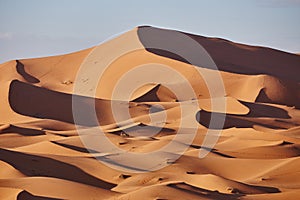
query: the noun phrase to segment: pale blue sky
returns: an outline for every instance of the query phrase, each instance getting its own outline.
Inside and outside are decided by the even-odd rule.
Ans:
[[[149,25],[169,28],[211,37],[220,37],[238,42],[267,46],[291,52],[300,52],[300,0],[193,0],[180,1],[172,0],[152,0],[148,1],[138,0],[69,0],[0,0],[0,63],[13,59],[44,56],[68,53],[93,46],[114,35],[133,28],[139,25]]]

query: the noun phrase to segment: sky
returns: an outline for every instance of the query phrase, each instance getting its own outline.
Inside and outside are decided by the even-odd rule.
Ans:
[[[274,48],[295,53],[300,53],[300,0],[180,0],[153,0],[149,1],[143,0],[25,0],[0,0],[0,63],[15,59],[49,56],[68,53],[76,51],[97,45],[107,39],[140,25],[147,25],[178,30],[205,36],[225,38],[237,42]]]

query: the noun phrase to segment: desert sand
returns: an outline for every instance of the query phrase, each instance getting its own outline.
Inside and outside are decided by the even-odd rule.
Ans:
[[[204,47],[220,71],[204,66],[200,63],[192,63],[175,54],[153,48],[146,47],[161,41],[169,42],[177,31],[143,26],[138,27],[96,47],[69,54],[40,58],[13,60],[0,65],[0,198],[5,200],[18,199],[129,199],[137,200],[144,199],[241,199],[245,200],[280,199],[297,199],[300,193],[300,55],[285,52],[269,48],[246,45],[218,38],[211,38],[179,32]],[[110,167],[95,158],[103,156],[109,159],[114,157],[114,151],[100,152],[83,145],[90,134],[79,135],[78,129],[84,131],[100,125],[107,138],[117,147],[125,151],[139,154],[155,151],[171,142],[180,129],[183,135],[187,137],[194,129],[196,133],[190,144],[182,142],[177,146],[186,146],[186,150],[177,160],[173,160],[164,167],[146,172],[132,172]],[[72,101],[79,70],[83,63],[88,64],[96,50],[101,54],[100,62],[121,52],[120,47],[139,48],[115,59],[101,76],[93,95],[78,95],[79,106],[87,110],[94,108],[97,115],[96,119],[88,112],[84,113],[85,120],[79,122],[74,119]],[[136,68],[150,63],[154,66],[147,73],[147,83],[139,86],[136,81],[143,71],[138,71],[132,77],[121,84],[135,89],[130,93],[122,88],[114,95],[115,87],[125,74]],[[208,88],[204,78],[199,75],[198,70],[210,76],[219,73],[224,85],[224,91],[218,88],[211,93]],[[185,93],[184,83],[173,75],[168,73],[160,66],[167,66],[185,78],[195,93],[196,99]],[[131,120],[121,116],[121,124],[113,114],[112,104],[128,110]],[[209,129],[220,133],[210,152],[205,141]],[[212,108],[212,101],[216,98],[225,98],[225,109]],[[224,124],[210,124],[212,115],[225,119]],[[133,162],[147,166],[152,165],[152,159],[147,158]],[[179,123],[184,118],[197,120],[196,126],[192,123]],[[199,158],[199,150],[207,152],[205,158]],[[174,94],[172,87],[184,92],[179,95]],[[162,156],[160,165],[168,163]],[[132,159],[123,155],[122,159]],[[176,147],[173,152],[165,152],[176,154]],[[150,133],[157,130],[157,134]]]

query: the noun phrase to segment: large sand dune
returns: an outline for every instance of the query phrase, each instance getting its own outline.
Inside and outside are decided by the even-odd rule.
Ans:
[[[15,60],[0,64],[0,199],[179,199],[297,199],[300,193],[300,55],[280,51],[264,47],[250,46],[216,38],[209,38],[175,31],[143,26],[134,29],[97,47],[65,55],[31,59]],[[165,161],[169,154],[178,154],[177,149],[172,152],[165,152],[158,158],[165,167],[153,171],[137,173],[119,170],[97,160],[99,157],[123,159],[145,166],[153,164],[151,158],[136,160],[125,154],[120,157],[112,151],[103,152],[85,145],[87,140],[92,142],[95,137],[89,130],[100,126],[108,139],[116,146],[125,151],[140,154],[155,151],[171,142],[180,130],[183,141],[187,141],[191,132],[196,131],[191,143],[177,141],[177,147],[185,147],[186,151],[178,159]],[[95,51],[101,52],[101,61],[122,52],[121,47],[139,48],[115,59],[101,76],[93,95],[74,94],[76,79],[83,63],[88,64]],[[192,63],[178,55],[161,49],[151,48],[157,45],[174,43],[173,38],[179,32],[204,47],[214,61],[220,71],[197,62]],[[132,77],[122,84],[135,89],[128,96],[126,88],[114,94],[115,87],[125,74],[149,63],[154,64],[153,71],[147,71],[147,83],[139,86],[136,80],[142,71],[136,71],[136,77]],[[208,89],[205,78],[199,75],[199,71],[209,76],[220,75],[224,85],[224,91],[216,87],[213,93]],[[182,81],[166,71],[160,66],[165,66],[183,76],[194,91],[194,97],[189,94]],[[74,97],[80,109],[88,111],[82,113],[84,119],[77,121],[73,115]],[[225,98],[225,109],[213,106],[213,99]],[[121,114],[116,118],[113,106],[120,110],[128,110],[131,119]],[[208,129],[220,133],[219,137],[212,135],[215,139],[207,140]],[[197,52],[190,52],[190,48],[182,47],[179,51],[190,53],[197,57]],[[211,123],[211,119],[224,119],[224,123]],[[199,158],[199,150],[208,153],[204,158]],[[194,119],[195,123],[180,123],[184,118],[187,122]],[[216,145],[210,146],[208,141],[216,141]],[[97,118],[94,117],[90,110],[95,110]],[[178,96],[171,88],[181,92]],[[78,135],[78,129],[83,133]]]

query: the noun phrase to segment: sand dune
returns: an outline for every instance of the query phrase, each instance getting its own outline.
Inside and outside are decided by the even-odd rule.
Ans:
[[[9,61],[0,65],[0,199],[211,199],[297,199],[300,192],[300,94],[300,55],[289,53],[269,48],[245,45],[218,38],[209,38],[175,31],[143,26],[138,27],[99,46],[70,54],[50,57]],[[206,49],[220,71],[201,62],[191,62],[177,54],[153,47],[177,43],[173,40],[179,32]],[[94,68],[100,63],[110,62],[108,58],[116,58],[103,73],[92,93],[76,93],[76,86],[83,64]],[[110,166],[115,165],[126,167],[126,159],[141,166],[153,165],[156,170],[145,172],[124,171]],[[130,153],[147,155],[171,144],[175,139],[174,146],[160,155],[136,160]],[[221,76],[224,88],[215,87],[212,93],[203,74],[209,77]],[[98,138],[106,139],[123,151],[104,151],[96,146],[105,144]],[[197,57],[199,52],[194,52],[183,44],[177,51]],[[73,103],[76,99],[76,105],[83,110],[81,120],[75,119]],[[219,105],[215,106],[213,102],[221,99],[225,100],[224,108]],[[100,127],[104,134],[99,137],[95,130]],[[199,159],[199,151],[206,152],[207,156]],[[178,148],[186,149],[181,157]],[[88,84],[92,79],[78,80]],[[168,159],[173,155],[178,155],[178,159]],[[189,93],[187,83],[195,94]],[[115,92],[115,87],[119,84],[121,89]],[[158,167],[155,164],[154,159],[159,159]],[[127,48],[136,49],[126,53]],[[223,123],[212,123],[216,119]],[[94,145],[87,146],[87,140]],[[106,162],[99,162],[100,158]],[[215,145],[209,146],[215,141]]]

